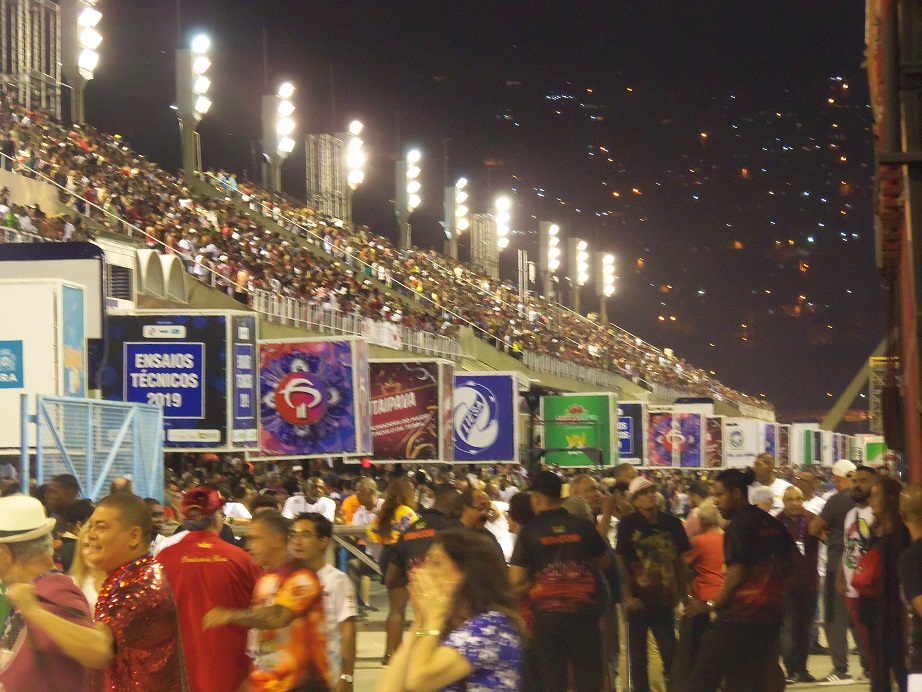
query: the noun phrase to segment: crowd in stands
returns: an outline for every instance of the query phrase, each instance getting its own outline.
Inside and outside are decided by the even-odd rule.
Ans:
[[[26,110],[7,99],[0,115],[0,149],[11,156],[4,164],[25,175],[53,181],[61,190],[61,201],[73,209],[75,218],[85,217],[119,233],[135,228],[149,245],[181,256],[191,274],[217,285],[244,303],[255,288],[322,306],[327,310],[401,324],[415,330],[455,337],[460,326],[470,325],[478,336],[518,357],[526,350],[620,374],[638,383],[661,385],[690,394],[714,397],[732,403],[768,408],[768,403],[733,390],[679,358],[668,355],[619,328],[604,327],[534,296],[521,311],[516,288],[431,250],[400,251],[389,241],[362,226],[357,227],[323,216],[299,202],[222,172],[205,175],[225,196],[194,193],[183,181],[132,151],[118,136],[105,135],[88,126],[65,126],[37,110]],[[48,239],[83,237],[61,220],[46,230]],[[284,231],[274,230],[251,212],[255,211]],[[326,254],[311,251],[304,243],[312,243]]]

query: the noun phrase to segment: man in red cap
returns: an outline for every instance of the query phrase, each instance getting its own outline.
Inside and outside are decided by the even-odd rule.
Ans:
[[[219,535],[223,522],[222,509],[224,502],[216,489],[202,486],[184,493],[182,511],[188,531],[180,541],[162,549],[157,555],[172,589],[179,610],[181,638],[191,692],[234,692],[246,680],[250,670],[250,660],[246,653],[247,628],[237,625],[227,625],[203,631],[201,623],[205,614],[215,607],[242,609],[249,607],[255,583],[262,572],[245,551],[222,540]],[[214,652],[220,652],[221,665],[214,665]]]

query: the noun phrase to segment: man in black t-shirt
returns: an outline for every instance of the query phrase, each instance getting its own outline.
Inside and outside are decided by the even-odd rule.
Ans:
[[[528,595],[534,618],[534,651],[545,692],[565,692],[568,688],[568,670],[572,669],[577,692],[598,692],[603,686],[603,664],[598,585],[601,581],[600,570],[607,560],[607,546],[591,522],[568,513],[562,506],[560,478],[551,471],[535,473],[530,486],[530,497],[536,516],[523,527],[519,535],[511,558],[510,579],[517,592]]]
[[[754,478],[751,470],[728,469],[720,473],[712,488],[715,506],[730,522],[725,531],[725,555],[726,571],[723,586],[715,598],[709,602],[692,601],[685,612],[690,616],[712,612],[717,614],[712,627],[704,636],[693,670],[688,680],[681,681],[685,689],[696,692],[715,692],[722,685],[725,690],[763,690],[782,689],[785,684],[779,661],[779,643],[786,581],[803,559],[790,534],[778,520],[748,501],[748,487]]]
[[[912,543],[901,553],[898,563],[898,571],[900,584],[912,622],[912,630],[909,639],[909,650],[907,654],[907,665],[910,677],[916,675],[922,678],[922,485],[912,485],[904,489],[900,498],[900,512],[912,539]]]
[[[647,479],[639,476],[630,483],[628,495],[636,511],[628,515],[618,524],[616,552],[622,572],[622,586],[627,614],[628,638],[633,689],[637,692],[649,691],[647,643],[649,631],[653,633],[663,661],[664,675],[668,681],[675,655],[676,645],[674,610],[679,603],[687,600],[688,589],[687,568],[683,555],[692,548],[681,520],[658,510],[655,485]]]

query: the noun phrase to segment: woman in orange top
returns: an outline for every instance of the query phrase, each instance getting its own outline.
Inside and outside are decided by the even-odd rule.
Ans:
[[[391,481],[384,494],[384,499],[373,524],[368,527],[367,534],[370,542],[366,549],[378,561],[382,575],[386,573],[391,550],[402,532],[418,518],[415,511],[415,488],[407,477],[400,477]],[[386,652],[383,660],[385,664],[401,642],[404,628],[404,618],[408,597],[406,589],[389,589],[389,612],[386,625]]]

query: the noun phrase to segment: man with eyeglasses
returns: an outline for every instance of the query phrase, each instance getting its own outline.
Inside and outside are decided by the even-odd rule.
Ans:
[[[304,513],[296,518],[289,533],[289,547],[292,555],[303,562],[315,572],[323,588],[326,648],[330,678],[335,683],[334,692],[352,692],[356,652],[356,622],[358,614],[355,587],[347,575],[327,562],[327,552],[332,541],[333,524],[320,513]]]
[[[486,492],[469,486],[461,495],[463,510],[460,520],[469,530],[479,533],[489,538],[502,553],[502,549],[494,534],[486,528],[486,523],[496,516],[496,510],[493,506]]]
[[[219,535],[223,522],[222,508],[224,503],[216,489],[202,486],[186,493],[183,499],[182,510],[188,530],[180,541],[159,551],[156,559],[162,565],[177,604],[182,645],[189,681],[190,692],[235,692],[246,679],[252,663],[246,653],[247,631],[242,627],[229,625],[202,631],[201,620],[212,608],[219,607],[234,609],[247,608],[261,571],[245,551],[222,540]],[[222,652],[222,664],[214,667],[212,652]]]

